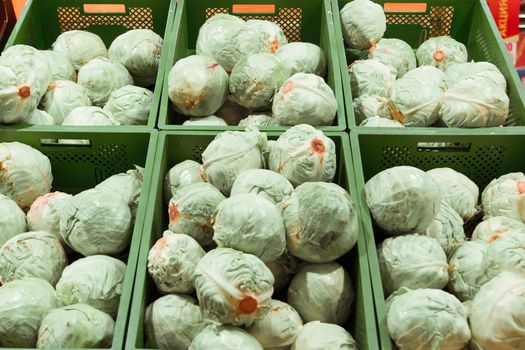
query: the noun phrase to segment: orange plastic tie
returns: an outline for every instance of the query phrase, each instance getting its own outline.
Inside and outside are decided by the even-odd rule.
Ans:
[[[442,50],[438,50],[434,53],[434,57],[433,55],[435,61],[440,62],[446,59],[446,53]]]
[[[26,84],[22,84],[21,86],[20,84],[18,91],[18,95],[23,99],[24,99],[28,98],[31,94],[31,90],[30,85]]]

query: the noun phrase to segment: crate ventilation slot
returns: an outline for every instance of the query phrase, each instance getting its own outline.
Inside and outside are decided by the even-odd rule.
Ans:
[[[61,32],[72,30],[83,30],[93,26],[115,25],[119,25],[129,29],[154,29],[153,24],[153,16],[151,8],[143,7],[129,7],[128,15],[102,14],[90,14],[88,15],[82,14],[81,9],[77,7],[58,7],[57,10],[58,18]]]

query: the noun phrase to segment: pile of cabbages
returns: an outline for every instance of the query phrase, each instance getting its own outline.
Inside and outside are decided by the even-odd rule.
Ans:
[[[70,125],[140,125],[147,124],[154,93],[147,88],[154,85],[158,69],[163,41],[159,35],[148,29],[134,29],[116,37],[108,50],[100,37],[94,33],[78,30],[68,31],[59,35],[50,50],[39,50],[26,45],[15,45],[6,49],[0,56],[0,124]]]
[[[496,66],[488,62],[467,62],[468,56],[465,45],[447,36],[429,38],[414,52],[410,46],[402,40],[394,38],[383,38],[386,27],[386,17],[381,5],[368,0],[353,0],[343,7],[340,14],[343,34],[346,43],[351,49],[368,50],[368,60],[357,60],[349,66],[350,82],[356,120],[359,126],[376,127],[416,127],[439,126],[462,128],[495,127],[504,125],[509,113],[509,98],[506,92],[507,85],[506,80]]]
[[[274,22],[262,20],[244,20],[236,16],[225,14],[217,14],[206,21],[200,29],[196,44],[196,55],[189,56],[177,61],[169,73],[168,81],[169,97],[176,111],[187,119],[182,125],[220,125],[265,126],[309,124],[315,126],[332,124],[337,112],[338,105],[333,91],[323,78],[326,74],[327,67],[324,53],[319,46],[304,42],[289,43],[281,28]]]
[[[125,173],[113,175],[92,188],[73,195],[61,192],[51,192],[53,178],[49,159],[39,151],[25,144],[17,142],[0,142],[0,347],[15,348],[98,348],[111,346],[117,313],[126,270],[126,263],[112,256],[120,256],[129,244],[143,179],[143,169],[138,167]]]
[[[230,131],[218,134],[202,154],[202,164],[192,160],[183,161],[170,169],[165,177],[164,198],[168,205],[169,227],[149,251],[148,272],[162,296],[146,307],[144,323],[147,346],[173,350],[241,349],[246,350],[278,349],[315,350],[356,349],[355,339],[341,326],[347,322],[354,299],[353,285],[347,271],[335,261],[353,248],[358,238],[358,222],[355,203],[346,190],[332,182],[336,171],[336,153],[334,141],[308,124],[291,127],[275,141],[267,141],[266,134],[250,128],[246,132]]]
[[[365,185],[366,201],[376,224],[388,237],[378,245],[377,252],[387,310],[386,322],[393,341],[399,350],[426,349],[466,349],[469,344],[473,349],[500,350],[525,349],[525,173],[511,173],[501,176],[488,184],[481,196],[481,205],[478,204],[479,191],[477,185],[464,175],[450,168],[436,168],[426,172],[410,166],[399,166],[382,171],[370,179]],[[476,223],[475,219],[481,211],[484,216],[471,235],[465,233],[464,224]]]

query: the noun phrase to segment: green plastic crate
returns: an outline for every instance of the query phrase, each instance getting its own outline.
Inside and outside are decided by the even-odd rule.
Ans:
[[[401,39],[407,42],[412,48],[417,49],[421,43],[430,37],[448,35],[465,44],[469,55],[467,59],[477,61],[487,61],[495,64],[506,78],[508,86],[507,90],[510,100],[510,112],[505,126],[525,126],[525,92],[522,87],[518,76],[492,17],[490,10],[484,0],[433,0],[420,2],[401,0],[373,0],[385,7],[397,10],[399,12],[385,12],[387,19],[387,28],[384,37]],[[331,0],[333,11],[337,46],[341,67],[343,88],[345,97],[345,106],[348,118],[347,122],[351,130],[359,128],[353,112],[352,96],[347,66],[355,59],[366,59],[368,51],[349,50],[344,43],[341,28],[340,14],[339,10],[350,0]],[[486,133],[499,133],[501,128],[483,128]],[[438,131],[451,129],[448,128],[431,128]],[[469,134],[470,130],[460,129]],[[404,13],[399,9],[404,8]]]
[[[238,1],[226,0],[206,0],[192,1],[180,0],[176,12],[174,30],[175,45],[166,60],[164,83],[158,125],[160,129],[171,130],[243,130],[245,127],[231,126],[182,126],[182,122],[188,118],[177,113],[172,106],[168,94],[168,76],[171,69],[178,60],[195,53],[195,47],[199,29],[207,19],[218,13],[229,13],[240,17],[246,20],[253,19],[270,20],[280,25],[284,32],[289,42],[301,41],[313,43],[319,45],[324,52],[326,57],[328,70],[326,81],[334,92],[338,103],[338,109],[336,118],[331,126],[318,127],[323,130],[336,131],[346,130],[346,120],[344,112],[343,90],[341,84],[341,77],[338,53],[335,43],[336,39],[331,11],[330,0],[306,0],[299,2],[292,0],[242,0]],[[246,6],[259,6],[274,7],[274,13],[247,12]],[[288,127],[264,127],[260,130],[271,131],[282,131]],[[240,11],[237,5],[245,5]]]
[[[151,29],[164,39],[164,44],[155,85],[153,102],[147,125],[130,126],[142,131],[155,129],[164,76],[165,61],[173,39],[171,35],[177,1],[169,1],[169,0],[145,2],[140,0],[95,0],[86,2],[78,0],[28,0],[24,9],[7,43],[6,47],[18,44],[30,45],[38,49],[49,49],[60,33],[70,30],[86,30],[99,35],[108,48],[116,37],[132,29]],[[71,127],[63,126],[0,125],[0,129],[6,129],[52,131],[67,131]],[[103,129],[120,130],[121,126],[107,126]],[[103,12],[93,12],[93,6],[106,6],[95,10]],[[85,126],[86,130],[95,130],[94,127]]]
[[[111,175],[127,171],[137,165],[145,168],[143,185],[129,252],[119,255],[118,258],[128,262],[116,322],[113,340],[112,349],[119,350],[123,348],[132,295],[132,291],[135,275],[142,230],[147,207],[148,192],[153,168],[158,135],[158,131],[148,132],[129,131],[125,132],[99,132],[95,133],[83,131],[69,132],[41,132],[29,131],[22,133],[15,131],[1,131],[0,136],[0,142],[10,142],[17,141],[29,145],[45,154],[51,161],[53,177],[53,185],[52,192],[56,190],[74,194],[93,187]],[[89,140],[91,144],[86,146],[46,144],[48,139],[74,139]]]
[[[375,130],[364,132],[360,130],[351,133],[351,141],[360,208],[365,234],[370,240],[368,255],[380,338],[381,348],[387,350],[393,349],[386,324],[386,317],[384,297],[376,252],[376,243],[380,243],[385,237],[378,228],[376,231],[365,199],[364,184],[373,176],[379,172],[394,166],[408,165],[416,167],[425,171],[440,167],[449,167],[464,174],[476,183],[479,187],[481,192],[488,183],[493,179],[507,173],[525,171],[525,164],[523,160],[523,149],[525,149],[525,138],[522,132],[514,128],[508,128],[504,135],[492,135],[488,137],[480,130],[472,130],[470,135],[466,135],[460,131],[456,130],[445,134],[437,134],[431,130],[413,130],[401,137],[394,131],[385,131]]]
[[[209,131],[197,132],[168,132],[162,131],[160,135],[155,164],[148,203],[150,207],[146,215],[133,298],[130,320],[126,345],[126,349],[145,349],[145,344],[143,323],[145,308],[159,296],[154,284],[147,272],[147,260],[149,250],[167,228],[168,221],[167,208],[163,201],[163,177],[170,167],[186,159],[201,161],[201,154],[217,133]],[[369,272],[364,235],[359,234],[357,246],[340,261],[347,268],[352,280],[356,294],[354,307],[347,327],[357,340],[360,349],[378,350],[378,346]],[[356,195],[356,191],[348,136],[342,133],[328,132],[327,135],[336,143],[338,166],[335,181],[349,191],[354,199]],[[275,139],[280,134],[275,132],[268,132],[269,139]]]

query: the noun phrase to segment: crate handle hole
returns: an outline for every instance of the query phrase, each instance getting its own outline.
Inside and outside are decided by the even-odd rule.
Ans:
[[[417,142],[417,148],[418,152],[469,152],[471,145],[470,143],[452,142]]]
[[[274,14],[276,10],[274,4],[233,4],[232,7],[232,11],[230,11],[234,14]]]
[[[91,147],[92,144],[90,140],[72,139],[40,139],[40,142],[41,146],[46,147],[83,147],[81,148]]]
[[[426,13],[427,9],[427,3],[390,3],[386,2],[388,3],[384,3],[384,11],[388,13]]]
[[[83,7],[85,13],[95,14],[98,13],[104,13],[125,14],[126,12],[126,8],[125,4],[84,4]]]

